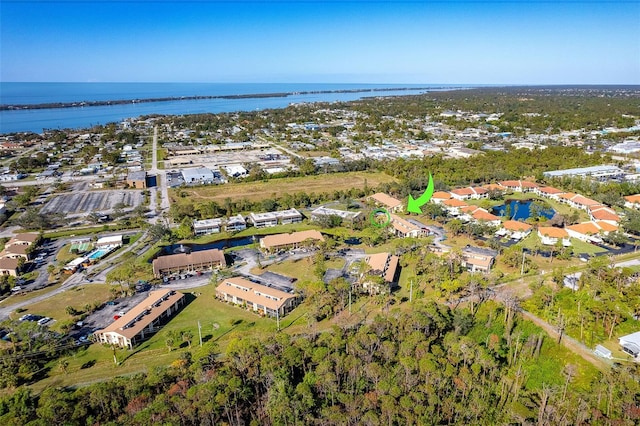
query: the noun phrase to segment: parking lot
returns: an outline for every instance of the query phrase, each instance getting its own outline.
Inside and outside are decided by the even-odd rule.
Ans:
[[[104,328],[114,322],[114,316],[120,315],[121,312],[125,313],[138,304],[148,296],[148,292],[137,293],[130,297],[120,298],[106,304],[100,309],[93,312],[82,321],[82,326],[75,329],[71,334],[74,337],[90,334],[96,330]]]
[[[56,196],[47,202],[42,208],[41,213],[61,213],[71,217],[85,215],[92,212],[98,212],[107,214],[112,213],[115,206],[121,203],[126,206],[123,210],[132,209],[139,205],[143,202],[143,198],[142,191],[136,190],[117,191],[113,190],[105,191],[77,192],[66,194]]]
[[[206,153],[195,155],[183,155],[165,160],[165,166],[168,168],[178,168],[187,165],[200,165],[212,169],[216,169],[222,166],[235,164],[256,163],[260,164],[265,167],[277,165],[284,165],[290,163],[290,159],[281,152],[273,148],[267,148],[265,149],[249,149],[237,151],[224,151],[212,153]]]

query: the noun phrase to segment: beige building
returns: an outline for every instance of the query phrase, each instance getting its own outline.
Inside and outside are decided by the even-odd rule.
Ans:
[[[184,294],[171,290],[158,290],[150,292],[148,297],[140,303],[104,329],[96,331],[94,335],[98,342],[106,344],[114,344],[124,348],[128,348],[132,349],[134,345],[143,341],[159,330],[164,323],[180,309],[184,304]]]
[[[180,253],[171,255],[161,256],[152,261],[154,277],[159,278],[170,273],[193,272],[200,271],[209,268],[213,268],[226,267],[227,265],[224,252],[218,249],[211,249],[188,253]]]
[[[308,230],[306,231],[301,231],[288,234],[276,234],[263,237],[260,241],[260,247],[266,251],[270,252],[301,247],[305,241],[311,241],[315,243],[324,241],[324,238],[320,232],[316,230]]]
[[[466,268],[468,271],[473,272],[489,273],[497,255],[497,252],[493,250],[470,246],[466,246],[462,251],[462,266]]]
[[[411,237],[416,238],[422,237],[428,235],[428,229],[423,225],[419,224],[419,222],[411,221],[400,217],[394,214],[391,215],[391,226],[395,235],[401,238]]]
[[[375,193],[367,198],[372,201],[377,205],[382,206],[392,213],[396,213],[404,211],[404,203],[399,200],[388,195],[383,193]]]
[[[221,300],[225,301],[238,305],[244,306],[267,316],[283,316],[295,308],[299,302],[299,298],[295,295],[269,287],[249,281],[243,278],[237,277],[224,279],[218,286],[216,290],[216,297]]]
[[[19,263],[18,259],[8,258],[2,258],[0,261],[0,275],[7,275],[16,277],[18,275]]]
[[[0,253],[0,258],[8,258],[15,259],[22,258],[26,261],[29,261],[31,257],[30,255],[31,249],[30,251],[30,246],[27,245],[17,244],[9,245],[4,247],[6,248]]]
[[[129,187],[139,189],[144,189],[147,187],[146,182],[147,175],[145,171],[133,171],[128,174],[126,183]]]
[[[391,290],[396,282],[396,276],[398,269],[399,259],[397,256],[386,253],[381,253],[373,254],[366,258],[366,261],[369,267],[368,275],[381,277],[384,281],[384,286],[381,286],[374,282],[368,277],[366,275],[361,278],[363,288],[370,293],[383,293]]]

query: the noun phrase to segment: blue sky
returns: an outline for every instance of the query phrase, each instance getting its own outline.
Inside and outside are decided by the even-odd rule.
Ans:
[[[0,81],[137,82],[293,82],[503,84],[640,84],[640,1],[500,1],[494,2],[472,1],[254,1],[56,1],[0,0]]]

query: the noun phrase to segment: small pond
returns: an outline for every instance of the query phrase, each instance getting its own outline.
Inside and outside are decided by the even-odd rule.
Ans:
[[[525,220],[531,217],[537,217],[542,216],[551,219],[554,215],[556,211],[551,208],[546,208],[539,202],[532,200],[506,200],[505,204],[496,206],[490,211],[494,214],[503,217],[507,216],[513,220]]]
[[[172,254],[186,252],[199,251],[213,249],[221,249],[249,245],[258,241],[260,237],[256,236],[254,241],[254,236],[246,236],[248,237],[233,238],[221,240],[205,244],[188,243],[186,244],[175,244],[162,247],[162,254]]]

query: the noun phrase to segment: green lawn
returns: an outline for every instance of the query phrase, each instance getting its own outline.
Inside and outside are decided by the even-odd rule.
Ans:
[[[578,254],[585,253],[591,255],[598,253],[603,253],[608,251],[600,247],[599,246],[584,242],[580,240],[575,238],[571,238],[571,241],[574,252],[574,254]]]
[[[286,261],[266,266],[262,271],[258,270],[253,272],[259,273],[266,271],[269,271],[290,277],[297,278],[300,282],[309,281],[317,281],[318,277],[314,273],[313,257],[303,259],[290,261]],[[342,259],[333,259],[325,261],[326,269],[340,269],[344,267],[345,261]]]
[[[73,288],[51,297],[44,301],[35,303],[29,306],[23,313],[28,313],[46,316],[53,318],[57,321],[51,326],[52,329],[59,330],[62,323],[73,319],[66,311],[66,306],[71,306],[79,311],[83,311],[86,304],[100,304],[110,299],[109,285],[103,284],[90,284]]]
[[[34,298],[43,294],[48,293],[60,287],[61,284],[56,284],[56,285],[22,294],[17,294],[8,296],[6,300],[8,304],[14,304],[30,300]]]
[[[192,347],[194,360],[210,350],[223,351],[229,341],[235,337],[250,334],[261,336],[276,333],[276,319],[264,318],[257,314],[215,299],[215,285],[211,284],[185,292],[191,301],[178,315],[173,318],[156,334],[132,350],[118,349],[115,353],[120,365],[115,365],[111,348],[96,343],[65,358],[69,363],[67,374],[63,374],[57,367],[59,361],[53,361],[49,377],[31,386],[36,392],[50,386],[66,386],[76,384],[84,384],[107,379],[119,375],[124,375],[143,371],[147,372],[158,366],[168,365],[189,349],[187,342],[177,342],[182,346],[169,351],[166,345],[166,338],[171,331],[178,332],[189,331],[193,334]],[[280,320],[280,328],[294,333],[304,330],[308,327],[305,316],[307,306],[303,304]],[[198,322],[200,323],[203,340],[203,348],[199,346]]]

